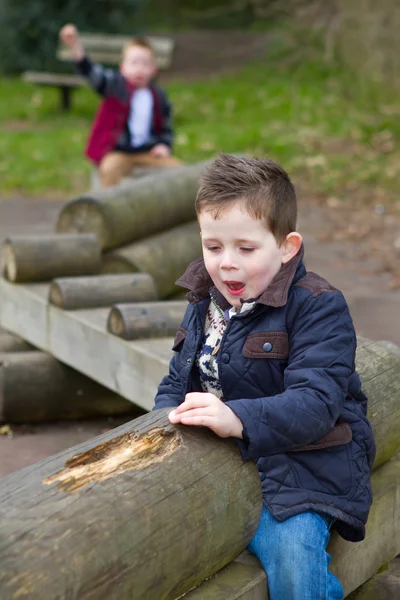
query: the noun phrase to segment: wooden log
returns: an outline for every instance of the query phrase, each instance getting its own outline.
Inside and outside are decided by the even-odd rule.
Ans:
[[[90,418],[131,413],[136,416],[142,412],[132,403],[83,375],[59,362],[50,355],[40,351],[0,354],[0,421],[11,423],[20,423],[50,421],[66,419]]]
[[[15,335],[0,327],[0,353],[15,352],[21,352],[34,350],[35,348],[30,344],[20,337]]]
[[[376,585],[370,585],[372,579],[359,590],[357,588],[371,577],[383,566],[400,553],[400,460],[393,460],[374,471],[371,477],[374,499],[366,529],[366,537],[364,541],[356,544],[344,541],[334,531],[327,550],[332,556],[331,568],[343,584],[346,598],[352,591],[357,590],[353,598],[365,600],[380,600],[379,595],[375,595]],[[185,596],[186,600],[268,600],[265,573],[256,558],[245,552],[226,567]],[[394,600],[398,596],[392,595],[386,597]],[[364,588],[372,593],[364,595]]]
[[[158,174],[146,176],[137,180],[85,194],[67,203],[60,212],[57,224],[57,231],[65,233],[96,233],[103,250],[119,247],[149,236],[195,218],[194,202],[198,188],[199,178],[209,161],[197,164],[162,170]]]
[[[57,278],[51,283],[49,291],[49,302],[65,310],[102,307],[108,307],[116,303],[136,302],[157,300],[157,292],[153,278],[148,273],[137,273],[133,274],[121,274],[97,276],[81,277]]]
[[[176,280],[183,274],[189,263],[201,256],[202,248],[199,228],[197,220],[184,225],[178,226],[167,231],[150,237],[112,252],[103,255],[102,272],[107,273],[143,272],[151,275],[155,281],[159,298],[167,298],[182,290],[175,285]]]
[[[45,281],[60,276],[87,275],[98,273],[101,265],[101,251],[96,236],[92,234],[80,235],[63,235],[56,234],[43,236],[15,236],[4,241],[2,259],[4,277],[13,282],[24,282]]]
[[[375,468],[389,460],[400,451],[400,355],[399,348],[393,344],[389,345],[385,342],[376,342],[363,338],[358,338],[358,345],[356,357],[356,366],[361,378],[363,390],[368,398],[368,416],[373,429],[377,447],[377,451],[374,464]]]
[[[187,306],[187,301],[166,301],[162,302],[127,304],[113,306],[110,311],[107,323],[107,329],[110,333],[127,340],[145,339],[171,336],[175,334],[180,325]]]
[[[174,427],[168,423],[168,409],[153,412],[63,453],[0,479],[0,587],[2,600],[21,599],[38,600],[58,598],[106,598],[110,600],[174,600],[229,563],[245,548],[255,532],[261,511],[261,484],[255,464],[243,462],[234,440],[221,439],[205,428]]]

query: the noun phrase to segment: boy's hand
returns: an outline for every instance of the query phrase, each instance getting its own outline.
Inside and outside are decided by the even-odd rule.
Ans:
[[[79,36],[77,28],[72,24],[67,24],[63,26],[59,33],[59,38],[60,36],[61,41],[67,45],[72,46],[78,42]]]
[[[242,438],[243,427],[242,423],[232,410],[213,394],[209,393],[195,393],[187,393],[184,402],[169,414],[169,419],[172,424],[180,423],[187,425],[207,426],[212,430],[220,437],[233,437]]]
[[[150,154],[153,156],[162,158],[169,157],[171,153],[171,152],[170,148],[166,145],[161,143],[155,146],[150,150]]]
[[[75,60],[79,61],[83,59],[85,54],[84,48],[80,41],[78,31],[74,24],[67,24],[60,30],[59,35],[62,42],[71,47],[72,53]]]

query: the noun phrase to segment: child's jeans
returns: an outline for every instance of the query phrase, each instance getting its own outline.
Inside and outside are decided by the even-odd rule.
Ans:
[[[249,551],[258,557],[267,575],[270,600],[343,600],[343,589],[341,583],[328,569],[331,558],[325,550],[330,537],[329,528],[334,520],[311,512],[301,513],[282,522],[277,521],[264,506],[258,528],[248,547]]]

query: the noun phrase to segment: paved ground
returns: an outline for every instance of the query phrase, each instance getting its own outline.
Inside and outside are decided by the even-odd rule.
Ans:
[[[306,262],[308,269],[316,271],[343,291],[349,303],[358,333],[377,340],[384,338],[400,345],[400,320],[399,316],[400,290],[391,290],[389,286],[392,275],[381,268],[382,254],[366,251],[365,240],[335,240],[332,230],[337,227],[333,212],[322,206],[306,205],[300,212],[299,229],[304,236],[306,251]],[[0,476],[8,473],[86,440],[123,421],[110,422],[106,419],[93,421],[14,427],[12,437],[0,436]],[[36,234],[53,232],[61,203],[44,200],[18,199],[0,201],[0,242],[8,236],[26,233]],[[388,238],[383,229],[380,238]],[[347,220],[342,228],[345,232]]]

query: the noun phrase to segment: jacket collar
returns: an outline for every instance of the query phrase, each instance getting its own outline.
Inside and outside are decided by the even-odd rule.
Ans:
[[[289,290],[291,285],[296,281],[305,275],[306,271],[302,261],[304,254],[304,246],[302,245],[296,256],[292,258],[289,262],[283,265],[268,287],[255,301],[258,303],[273,307],[280,307],[286,305]],[[190,303],[195,303],[210,295],[214,297],[223,310],[231,306],[214,285],[212,280],[205,267],[203,258],[199,258],[190,264],[184,274],[176,283],[176,284],[189,290],[187,298]]]

